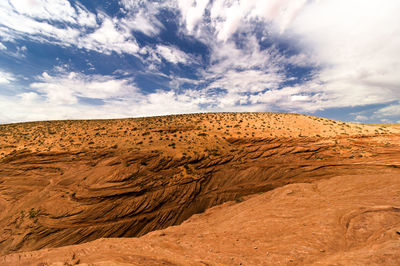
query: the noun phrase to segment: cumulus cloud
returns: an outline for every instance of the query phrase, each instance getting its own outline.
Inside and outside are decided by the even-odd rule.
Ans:
[[[364,50],[356,61],[349,57],[358,55],[357,47],[344,45],[344,50],[340,46],[347,32],[346,23],[356,17],[365,17],[365,14],[354,14],[354,9],[342,16],[344,26],[339,31],[335,30],[336,21],[339,14],[325,14],[317,16],[308,12],[317,12],[321,9],[326,10],[345,10],[344,2],[330,2],[335,8],[323,7],[315,7],[319,2],[308,3],[301,1],[294,4],[290,1],[237,1],[233,2],[225,1],[215,1],[211,3],[203,4],[201,8],[208,8],[209,12],[199,11],[204,17],[193,19],[189,18],[190,11],[201,6],[195,1],[186,1],[177,5],[181,12],[183,23],[190,34],[195,28],[207,31],[209,28],[201,28],[203,22],[211,19],[212,31],[205,33],[211,53],[210,63],[200,75],[200,79],[210,82],[207,89],[221,88],[228,92],[222,95],[230,105],[224,104],[228,108],[241,104],[262,104],[278,108],[303,112],[308,111],[312,112],[331,107],[341,107],[379,103],[393,100],[393,96],[399,97],[395,73],[397,69],[390,69],[390,77],[381,70],[380,79],[373,80],[371,75],[376,67],[372,64],[368,64],[368,72],[364,65],[364,70],[353,74],[356,62],[364,61]],[[262,50],[258,46],[258,41],[252,28],[248,24],[259,20],[264,21],[267,25],[271,25],[271,34],[288,37],[296,36],[302,49],[298,54],[286,57],[273,48]],[[287,64],[303,67],[311,66],[317,68],[311,80],[289,87],[281,87],[283,82],[297,79],[285,70]],[[371,33],[362,23],[358,23],[356,31],[362,33],[356,42],[368,47]],[[239,47],[230,38],[236,33],[243,31],[249,33],[244,41],[244,47]],[[339,53],[331,58],[324,55],[325,51]],[[395,51],[391,51],[386,54],[376,55],[371,57],[388,57]],[[334,36],[324,42],[318,43],[327,36]],[[314,24],[316,16],[322,23]],[[308,32],[307,28],[314,29],[312,33]],[[339,57],[343,57],[343,63],[339,62]],[[313,19],[310,23],[304,17]],[[384,80],[392,83],[379,83]],[[253,93],[246,97],[244,93]],[[398,61],[395,57],[393,64]]]
[[[211,54],[210,59],[210,63],[204,70],[199,73],[203,82],[204,88],[200,90],[204,92],[211,98],[218,98],[218,101],[210,103],[210,108],[217,108],[217,110],[244,110],[247,108],[254,108],[251,110],[263,110],[261,106],[263,102],[253,100],[254,97],[261,94],[266,91],[274,91],[278,89],[280,85],[287,77],[284,66],[285,57],[278,54],[275,48],[261,49],[254,35],[250,35],[245,39],[243,39],[243,47],[238,47],[231,39],[224,43],[216,41],[210,45]],[[272,110],[271,106],[264,105],[264,111]]]
[[[118,79],[113,76],[94,74],[90,75],[69,71],[62,67],[57,67],[50,73],[44,72],[39,76],[35,77],[36,81],[31,83],[28,91],[21,92],[13,96],[0,95],[0,123],[8,122],[58,119],[111,118],[174,114],[208,111],[224,111],[226,107],[230,107],[237,111],[252,110],[261,110],[262,106],[252,106],[250,109],[235,105],[236,96],[228,95],[224,92],[214,94],[215,97],[210,97],[210,93],[205,90],[189,89],[184,90],[180,88],[168,90],[158,90],[149,94],[139,90],[131,79],[127,78]],[[178,79],[182,83],[188,82],[193,83],[191,79]],[[100,100],[100,103],[93,104],[90,99]],[[227,97],[217,97],[223,95]],[[13,112],[6,111],[13,110]]]
[[[398,15],[400,5],[398,1],[361,1],[357,0],[319,1],[264,1],[260,0],[242,1],[228,1],[218,0],[201,5],[195,0],[177,4],[182,16],[182,23],[186,26],[187,32],[201,37],[217,49],[212,49],[211,58],[215,59],[207,70],[216,75],[220,74],[221,81],[218,85],[230,90],[237,88],[237,76],[243,73],[243,89],[247,86],[251,92],[255,86],[250,74],[259,73],[254,71],[245,71],[259,66],[269,73],[269,79],[279,66],[286,68],[285,64],[316,68],[312,79],[289,88],[280,88],[271,90],[252,97],[252,102],[271,103],[268,99],[279,98],[282,106],[289,106],[298,111],[314,111],[332,107],[342,107],[383,103],[400,99],[400,82],[398,73],[400,73],[400,55],[397,51],[400,46],[400,19]],[[267,52],[261,53],[258,49],[246,46],[238,48],[233,45],[232,38],[244,31],[249,44],[257,44],[255,25],[262,22],[266,30],[263,38],[281,38],[291,40],[293,45],[299,49],[299,53],[286,58],[273,58],[267,61],[266,56],[272,58]],[[202,18],[190,18],[190,11],[202,7],[198,14],[202,14]],[[281,75],[280,82],[294,77]],[[281,95],[290,91],[294,93],[282,99]],[[231,69],[235,67],[240,68],[240,72]],[[255,51],[254,56],[247,51]],[[260,83],[260,92],[264,86]],[[250,40],[249,35],[255,37]],[[281,68],[280,73],[284,73]]]
[[[159,91],[143,97],[138,97],[126,98],[119,100],[113,100],[107,101],[102,105],[98,106],[79,104],[53,104],[43,99],[39,94],[33,93],[24,93],[13,97],[0,95],[0,123],[10,122],[25,121],[51,120],[68,119],[94,119],[135,117],[156,115],[177,114],[192,112],[199,112],[203,110],[199,105],[200,99],[191,97],[185,94],[178,94],[172,91]],[[14,110],[10,113],[8,110]]]
[[[136,41],[129,31],[123,30],[118,30],[114,21],[110,18],[106,17],[103,21],[101,26],[92,33],[87,35],[79,40],[78,41],[78,46],[84,48],[101,52],[109,55],[113,51],[121,54],[122,52],[131,54],[135,54],[139,51],[139,47]]]
[[[116,79],[110,76],[94,75],[86,75],[78,73],[65,71],[51,75],[45,72],[29,87],[32,91],[20,93],[14,96],[0,95],[0,123],[8,122],[65,119],[81,119],[133,117],[176,113],[174,114],[202,111],[200,105],[209,101],[207,97],[199,96],[198,91],[190,90],[179,93],[173,90],[167,91],[161,90],[148,94],[144,94],[138,90],[131,80],[125,79]],[[103,103],[94,105],[89,102],[80,102],[81,98],[99,99]]]
[[[306,6],[289,28],[299,35],[303,43],[303,49],[312,51],[318,59],[321,69],[314,79],[322,84],[314,89],[330,96],[331,106],[350,106],[388,102],[400,98],[400,86],[398,73],[400,73],[400,55],[396,51],[400,44],[400,20],[397,14],[400,9],[399,1],[354,1],[315,1]]]
[[[68,105],[77,104],[80,97],[88,98],[101,99],[106,101],[128,96],[131,97],[137,93],[137,88],[133,85],[131,80],[127,79],[116,79],[112,76],[94,75],[86,75],[79,73],[62,70],[63,71],[50,76],[47,72],[42,73],[42,75],[38,77],[36,82],[30,84],[30,87],[50,104]]]
[[[96,14],[90,12],[82,5],[78,2],[77,2],[75,7],[77,16],[75,16],[75,19],[78,25],[87,27],[92,28],[97,27]]]
[[[184,21],[187,29],[189,33],[193,32],[196,26],[201,20],[205,11],[206,8],[209,2],[209,0],[178,0],[177,3]]]

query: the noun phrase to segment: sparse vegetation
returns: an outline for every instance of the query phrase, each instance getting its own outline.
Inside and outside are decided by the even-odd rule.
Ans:
[[[40,210],[41,209],[36,209],[36,211],[33,207],[31,210],[30,208],[29,214],[29,218],[32,219],[33,219],[39,214]]]

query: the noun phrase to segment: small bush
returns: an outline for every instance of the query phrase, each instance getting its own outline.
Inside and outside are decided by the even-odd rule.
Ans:
[[[39,214],[40,210],[41,209],[34,210],[36,209],[32,208],[29,213],[29,218],[33,219],[34,218]]]

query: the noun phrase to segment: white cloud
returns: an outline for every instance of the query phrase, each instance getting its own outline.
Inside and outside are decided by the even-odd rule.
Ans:
[[[173,46],[157,45],[156,50],[156,52],[160,55],[166,60],[174,64],[182,63],[185,64],[189,63],[191,60],[189,56],[182,51],[177,48]]]
[[[197,91],[189,90],[179,93],[172,91],[165,91],[161,90],[147,95],[140,93],[130,81],[125,79],[115,79],[109,76],[91,75],[84,75],[71,72],[68,72],[51,76],[45,72],[41,77],[38,77],[39,81],[31,84],[31,89],[35,91],[21,93],[13,97],[0,95],[0,123],[8,122],[63,119],[115,118],[144,116],[177,113],[197,112],[203,110],[199,105],[211,101],[207,97],[199,96]],[[78,102],[78,97],[90,97],[99,98],[104,101],[102,105],[83,104]]]
[[[400,101],[399,103],[390,105],[380,109],[375,112],[374,111],[374,116],[377,117],[391,117],[393,116],[400,117]]]
[[[8,72],[7,72],[0,70],[0,84],[7,84],[13,81],[15,81],[15,79],[14,75]]]
[[[111,118],[112,111],[110,108],[106,111],[99,112],[99,109],[92,106],[82,105],[57,105],[45,102],[38,94],[31,93],[27,94],[21,94],[13,97],[0,95],[0,123],[5,123],[27,121],[52,120],[59,119],[96,118],[101,118],[102,116],[106,118]],[[14,110],[11,112],[8,110]],[[109,114],[106,114],[108,110]]]
[[[283,56],[279,55],[273,48],[261,50],[254,35],[251,35],[243,40],[244,45],[239,48],[234,42],[230,41],[225,43],[215,42],[210,44],[211,52],[209,71],[223,74],[225,71],[232,69],[239,69],[243,70],[256,68],[271,72],[276,72],[282,69],[281,61],[283,60]]]
[[[67,0],[9,0],[10,3],[14,8],[17,13],[31,17],[41,19],[53,20],[64,21],[73,23],[76,13],[74,9]]]
[[[165,1],[146,1],[124,0],[120,0],[119,3],[122,7],[122,11],[125,12],[125,17],[121,19],[120,24],[132,30],[141,32],[148,36],[153,37],[158,34],[159,34],[162,29],[165,29],[164,25],[160,22],[157,16],[162,8],[172,8],[171,2]]]
[[[186,25],[186,27],[189,33],[192,33],[198,23],[202,18],[206,8],[209,2],[209,0],[178,0],[178,6],[181,12],[181,13]]]
[[[63,46],[74,46],[103,53],[110,54],[110,52],[135,54],[139,51],[139,47],[135,39],[131,33],[131,29],[127,27],[118,27],[123,24],[122,20],[110,18],[106,15],[101,13],[98,15],[92,13],[85,9],[81,4],[77,3],[73,8],[68,0],[58,0],[54,1],[44,0],[13,0],[12,2],[2,1],[0,5],[0,36],[7,40],[24,39],[31,39],[35,41],[57,44]],[[61,23],[56,25],[49,21],[57,21]],[[99,22],[97,25],[97,18]]]
[[[199,112],[201,109],[199,105],[201,98],[195,98],[190,96],[188,92],[179,94],[173,91],[157,91],[157,92],[147,95],[145,99],[137,103],[133,110],[138,116],[160,115],[173,114],[193,112]]]
[[[96,15],[90,12],[83,6],[78,3],[76,3],[76,7],[77,13],[76,22],[77,20],[78,25],[93,28],[97,26]]]
[[[73,105],[78,103],[80,97],[101,99],[106,101],[115,98],[130,97],[136,94],[137,90],[130,80],[126,79],[116,79],[111,76],[93,75],[86,75],[79,73],[63,71],[54,75],[50,75],[45,72],[39,77],[37,77],[38,81],[31,84],[30,88],[41,94],[44,99],[50,104],[63,105]]]
[[[70,27],[60,28],[54,26],[44,21],[39,21],[32,17],[19,13],[6,1],[2,1],[0,4],[0,15],[1,19],[0,24],[1,35],[3,35],[9,39],[28,38],[39,41],[50,42],[67,45],[68,46],[75,43],[80,34],[78,29],[74,29]],[[53,17],[54,20],[57,20],[57,17]],[[36,14],[34,11],[32,15]]]
[[[0,123],[5,123],[21,121],[55,120],[64,119],[95,119],[132,117],[158,115],[175,114],[194,112],[199,112],[202,110],[198,104],[200,100],[197,98],[190,97],[184,94],[178,94],[172,91],[158,91],[147,96],[126,98],[119,100],[111,100],[107,101],[101,106],[86,105],[80,104],[60,103],[56,104],[51,102],[46,101],[39,94],[31,93],[22,94],[15,97],[9,97],[0,95]],[[13,113],[8,111],[13,109]]]
[[[7,47],[3,47],[6,49],[3,49],[3,54],[20,59],[21,59],[25,58],[28,50],[26,46],[24,45],[22,46],[15,46],[15,48],[7,49]],[[1,43],[0,44],[0,50],[2,50]]]
[[[130,0],[119,0],[119,4],[125,8],[125,9],[129,11],[130,10],[134,10],[139,8],[140,6],[140,2],[142,1]]]
[[[109,54],[113,51],[120,53],[125,52],[123,53],[135,54],[139,51],[139,47],[136,41],[132,36],[129,31],[123,30],[118,30],[114,21],[110,17],[105,17],[101,26],[92,33],[79,40],[78,41],[78,46],[84,48],[104,53]]]
[[[273,22],[274,29],[282,33],[294,19],[306,3],[306,0],[293,1],[285,0],[263,1],[265,0],[253,0],[231,1],[217,0],[214,1],[210,10],[210,14],[211,22],[215,30],[218,39],[225,42],[242,26],[256,21]]]
[[[26,105],[28,105],[32,103],[39,102],[40,98],[39,94],[38,94],[34,92],[26,92],[17,95],[20,99],[21,104]]]
[[[198,85],[203,83],[203,81],[195,79],[185,78],[180,77],[176,76],[166,76],[166,78],[170,78],[170,80],[168,83],[168,87],[172,89],[177,90],[181,88],[181,87],[185,85],[189,85],[193,87],[191,88],[195,88],[199,86]]]
[[[176,65],[180,63],[185,65],[196,64],[194,63],[200,64],[198,57],[191,54],[188,54],[179,49],[178,47],[171,45],[168,46],[159,44],[154,47],[148,46],[142,47],[139,52],[141,56],[142,61],[146,66],[145,74],[153,74],[157,75],[162,76],[167,79],[175,78],[181,78],[178,76],[174,76],[172,72],[167,75],[159,71],[159,69],[163,59],[166,61]]]
[[[0,42],[0,50],[7,50],[7,47],[5,45]]]
[[[275,89],[269,90],[265,92],[250,96],[250,102],[253,104],[266,104],[271,106],[274,108],[280,108],[290,110],[296,110],[299,106],[308,105],[303,103],[311,101],[310,96],[301,94],[301,90],[298,88],[288,87],[280,89]],[[311,105],[306,111],[310,111]]]
[[[135,14],[128,14],[126,18],[122,18],[120,22],[123,25],[128,29],[141,32],[148,36],[154,36],[158,34],[163,27],[162,23],[152,14],[142,12],[144,11],[140,11]]]
[[[30,84],[30,92],[21,92],[14,96],[5,96],[0,94],[0,123],[8,122],[42,120],[57,119],[114,118],[172,114],[207,111],[222,111],[228,109],[242,111],[246,110],[261,111],[263,106],[244,107],[235,105],[241,95],[222,92],[215,93],[214,97],[210,97],[210,93],[206,90],[189,89],[183,90],[179,88],[167,91],[159,90],[153,93],[147,94],[137,89],[133,81],[127,78],[118,79],[112,76],[90,75],[68,71],[64,68],[58,66],[52,74],[45,72],[40,76],[36,77],[36,81]],[[86,100],[91,98],[101,100],[102,105],[94,105]],[[179,82],[187,83],[197,82],[189,79],[180,79]]]
[[[229,41],[223,43],[218,41],[210,44],[211,50],[210,64],[205,70],[200,72],[201,78],[207,85],[202,91],[208,93],[210,98],[215,98],[219,99],[211,104],[219,110],[244,110],[247,108],[254,110],[263,110],[260,105],[264,103],[260,100],[263,91],[269,90],[275,91],[286,78],[285,71],[282,62],[285,58],[276,53],[275,48],[261,50],[254,36],[251,35],[243,40],[244,46],[238,48],[233,41]],[[271,106],[264,105],[264,110],[272,110]],[[223,90],[215,95],[216,89]],[[250,104],[254,105],[254,108],[249,105]],[[259,100],[254,100],[258,97]]]
[[[282,80],[283,77],[277,73],[266,73],[263,71],[254,70],[250,70],[238,71],[231,70],[221,76],[222,77],[211,83],[208,87],[210,89],[217,88],[221,88],[229,90],[231,92],[239,93],[250,92],[260,92],[267,89],[276,89]]]
[[[370,119],[366,116],[364,115],[357,115],[355,118],[356,121],[365,121]]]
[[[199,38],[212,49],[211,64],[206,70],[205,78],[217,78],[228,91],[236,90],[240,73],[247,74],[256,72],[248,71],[258,67],[272,75],[279,72],[288,75],[285,71],[286,64],[305,67],[316,67],[311,80],[290,89],[274,90],[253,97],[253,101],[278,97],[280,102],[275,104],[299,111],[313,111],[333,107],[342,107],[382,103],[400,99],[400,54],[397,49],[400,45],[400,2],[394,0],[382,1],[341,0],[329,1],[277,1],[250,0],[234,1],[216,0],[210,3],[202,5],[198,14],[202,14],[202,18],[191,19],[188,15],[190,11],[201,7],[194,1],[179,1],[177,6],[182,14],[182,22],[186,27],[186,32]],[[255,24],[262,22],[264,26],[263,38],[281,38],[292,41],[289,45],[302,49],[298,53],[287,58],[278,54],[269,54],[272,50],[262,52],[258,49],[249,45],[257,45],[255,34]],[[245,47],[236,48],[231,40],[232,35],[246,33]],[[242,87],[245,91],[247,76],[243,75]],[[281,97],[282,93],[291,91],[296,94]],[[254,90],[254,83],[248,82],[249,91]],[[284,76],[281,81],[292,78],[291,76]],[[231,70],[238,67],[241,71]],[[203,11],[203,6],[208,12]]]
[[[317,57],[322,68],[316,78],[322,85],[317,89],[333,96],[331,104],[338,106],[349,106],[387,102],[400,98],[399,74],[400,70],[400,55],[397,51],[400,46],[400,20],[397,14],[400,10],[400,3],[396,1],[340,1],[315,1],[305,7],[294,22],[290,29],[300,35],[304,44],[303,49],[311,50]]]

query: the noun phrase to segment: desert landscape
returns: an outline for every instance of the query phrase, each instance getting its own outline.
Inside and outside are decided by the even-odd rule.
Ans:
[[[194,114],[108,120],[77,120],[34,122],[0,125],[0,265],[312,265],[399,265],[400,258],[400,124],[368,124],[348,123],[307,115],[284,113],[200,113]]]
[[[103,0],[2,0],[0,6],[0,266],[43,265],[219,265],[400,265],[400,0],[293,1],[271,0]]]

